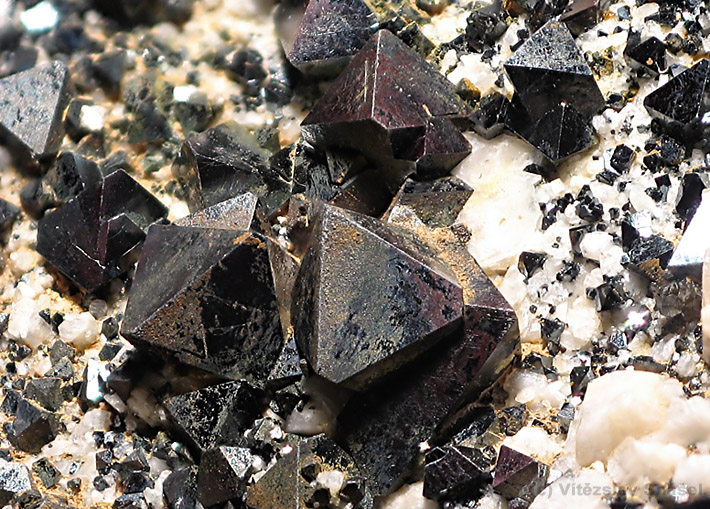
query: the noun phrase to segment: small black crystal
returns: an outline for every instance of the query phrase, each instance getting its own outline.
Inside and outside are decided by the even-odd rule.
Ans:
[[[292,15],[285,6],[277,10],[276,21],[288,61],[302,72],[322,76],[335,76],[346,66],[349,61],[367,42],[378,27],[378,20],[375,14],[364,0],[314,0],[309,2],[296,31],[289,33],[289,24],[293,25]]]
[[[68,70],[62,62],[53,62],[1,79],[0,87],[0,130],[11,142],[21,148],[20,156],[40,157],[51,154],[57,151],[64,133],[63,114],[68,101],[67,85],[68,81]]]
[[[673,253],[673,243],[658,235],[652,235],[648,237],[642,237],[634,241],[627,253],[629,267],[647,276],[653,280],[660,280],[665,269]]]
[[[574,37],[578,36],[598,23],[600,18],[599,0],[572,0],[560,17],[560,21],[565,23]]]
[[[15,446],[24,451],[36,453],[40,451],[42,447],[53,440],[59,432],[60,426],[57,415],[43,411],[22,398],[18,403],[16,408],[14,421],[6,429],[8,440]]]
[[[163,484],[163,494],[170,507],[177,509],[200,509],[201,505],[197,499],[197,480],[198,468],[193,466],[175,470],[166,478]]]
[[[643,40],[636,34],[630,34],[624,54],[632,63],[632,66],[640,67],[644,69],[654,76],[665,70],[666,66],[665,53],[665,46],[663,42],[655,37],[649,37]]]
[[[486,462],[481,460],[479,452],[473,448],[449,444],[441,447],[436,447],[427,452],[425,461],[423,494],[427,498],[438,501],[453,500],[474,500],[480,497],[482,492],[490,483],[492,477],[488,471],[488,466]]]
[[[185,190],[190,211],[195,212],[242,194],[249,192],[263,199],[270,193],[281,189],[278,180],[271,179],[272,173],[268,163],[270,153],[259,146],[257,139],[248,131],[237,123],[230,121],[203,132],[189,135],[183,146],[180,154],[172,168],[173,174]]]
[[[89,292],[95,291],[106,283],[124,272],[136,248],[144,239],[149,226],[167,214],[167,209],[157,199],[123,171],[116,171],[85,190],[61,207],[45,215],[38,225],[37,251],[61,272],[82,288]]]
[[[461,211],[473,192],[472,188],[456,177],[451,176],[428,182],[419,182],[409,179],[403,184],[384,216],[385,221],[396,223],[410,220],[413,216],[419,221],[432,228],[449,226],[454,223]]]
[[[529,252],[525,251],[520,254],[518,261],[518,269],[526,278],[530,278],[533,274],[542,268],[547,258],[547,254],[542,253]]]
[[[248,448],[222,446],[204,452],[201,458],[198,476],[197,495],[200,502],[207,507],[230,500],[239,498],[245,493],[247,482],[252,471],[253,456]]]
[[[243,433],[259,414],[258,393],[244,382],[228,382],[170,398],[165,404],[170,419],[178,433],[197,455],[206,450],[222,445],[239,445],[243,440]]]
[[[546,484],[549,467],[528,456],[503,445],[500,451],[492,485],[495,491],[510,500],[518,498],[531,502],[542,490]]]
[[[74,198],[81,192],[85,190],[96,186],[103,176],[96,163],[75,153],[67,152],[60,154],[56,161],[45,175],[44,180],[53,190],[58,202],[62,204]]]
[[[588,119],[604,106],[604,99],[596,83],[591,70],[564,23],[557,21],[550,21],[531,36],[503,65],[524,105],[533,118],[540,118],[548,112],[558,108],[563,101],[583,119]],[[572,138],[563,144],[577,146],[584,144]],[[578,136],[583,134],[584,130],[579,130]]]

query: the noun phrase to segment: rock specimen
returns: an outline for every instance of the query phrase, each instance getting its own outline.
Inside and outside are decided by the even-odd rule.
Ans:
[[[355,389],[362,389],[377,379],[408,362],[433,345],[459,324],[463,308],[461,286],[452,271],[419,244],[377,220],[325,204],[313,230],[311,244],[304,257],[294,288],[292,314],[296,341],[316,373],[331,381]]]
[[[368,42],[313,108],[302,124],[303,136],[313,144],[351,148],[360,151],[382,170],[389,169],[387,177],[393,190],[399,186],[406,175],[416,169],[426,175],[434,167],[437,174],[450,169],[464,156],[464,141],[460,133],[448,127],[443,131],[440,121],[427,129],[431,119],[452,120],[462,119],[469,114],[468,107],[456,94],[452,85],[439,73],[389,31],[380,29]],[[430,141],[424,141],[418,157],[426,155],[420,167],[405,160],[414,142],[426,135],[430,131]],[[439,132],[448,132],[449,139],[436,138]]]
[[[465,307],[463,325],[460,330],[440,342],[419,359],[399,370],[368,391],[355,395],[339,416],[338,422],[343,444],[351,454],[374,494],[386,493],[397,487],[412,467],[412,461],[418,456],[420,443],[433,438],[449,425],[448,421],[452,415],[468,398],[478,394],[501,374],[511,361],[518,346],[518,328],[515,313],[458,239],[444,228],[425,233],[442,260],[449,264],[463,286]]]
[[[167,210],[157,199],[123,171],[119,170],[109,175],[80,193],[60,208],[46,214],[39,223],[38,230],[37,250],[62,273],[87,292],[95,291],[127,269],[127,264],[135,254],[136,247],[142,242],[149,226],[167,215]]]
[[[535,459],[503,445],[501,448],[496,466],[492,485],[494,490],[509,500],[521,499],[530,503],[546,486],[549,467]]]
[[[574,109],[585,118],[589,118],[600,110],[605,103],[589,66],[564,23],[557,21],[550,21],[536,32],[505,62],[504,67],[524,105],[533,118],[538,118],[559,105],[563,101]]]
[[[68,70],[64,64],[58,61],[41,65],[0,80],[0,133],[12,144],[16,145],[21,157],[40,157],[52,154],[58,150],[64,132],[63,113],[68,103]]]
[[[187,201],[191,211],[195,212],[239,195],[250,192],[271,205],[269,198],[270,194],[284,189],[288,190],[288,183],[281,180],[278,175],[273,174],[267,161],[271,154],[260,146],[253,135],[237,123],[230,121],[203,132],[191,134],[184,143],[179,156],[173,165],[172,172],[187,194]],[[281,205],[285,199],[275,206]]]
[[[203,451],[222,445],[240,445],[244,439],[243,434],[260,413],[259,392],[243,382],[228,382],[170,398],[165,403],[168,415],[178,434],[189,447],[199,456]]]
[[[291,9],[284,5],[280,6],[275,17],[283,47],[289,62],[301,71],[307,74],[334,76],[344,68],[352,57],[358,53],[378,27],[378,20],[374,13],[364,0],[314,0],[309,2],[296,29],[292,29],[299,9]]]
[[[170,225],[155,225],[149,231],[138,264],[121,331],[124,336],[135,344],[173,355],[182,361],[227,378],[247,380],[256,384],[264,382],[279,356],[284,342],[274,284],[266,245],[261,235],[243,231]]]
[[[397,223],[399,218],[406,220],[414,217],[423,224],[431,228],[449,226],[455,222],[460,212],[473,192],[472,188],[456,177],[445,177],[429,182],[419,182],[409,179],[404,183],[392,203],[389,209],[385,214],[384,219],[389,222]]]

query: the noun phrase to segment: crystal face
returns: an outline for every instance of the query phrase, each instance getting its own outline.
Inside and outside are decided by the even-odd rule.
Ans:
[[[63,133],[62,115],[68,101],[68,70],[62,62],[51,62],[0,80],[0,128],[11,143],[16,144],[21,154],[33,157],[41,157],[56,152],[59,147]]]

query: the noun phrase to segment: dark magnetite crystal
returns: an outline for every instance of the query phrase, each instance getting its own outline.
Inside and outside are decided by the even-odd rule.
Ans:
[[[68,70],[62,62],[52,62],[0,79],[0,132],[7,141],[18,149],[21,157],[41,157],[57,152],[64,133],[63,113],[68,103]]]
[[[114,278],[122,274],[135,259],[135,251],[145,237],[147,228],[167,215],[166,207],[125,172],[119,169],[98,182],[88,187],[61,207],[48,213],[40,220],[38,228],[37,251],[61,272],[83,289],[89,292],[97,290]]]
[[[122,335],[135,344],[173,355],[180,360],[227,378],[237,379],[244,378],[256,384],[263,384],[279,356],[284,342],[275,287],[266,242],[259,234],[245,231],[172,225],[155,225],[149,230],[138,264],[121,329]]]
[[[223,445],[240,445],[244,439],[243,434],[258,416],[260,408],[258,391],[243,382],[235,381],[212,386],[170,398],[165,403],[168,415],[178,435],[198,456],[206,450]]]
[[[455,274],[418,243],[373,218],[325,205],[313,229],[311,244],[304,257],[294,289],[292,314],[296,341],[316,373],[333,382],[357,389],[362,389],[387,373],[410,361],[437,342],[459,324],[463,310],[462,291]]]
[[[559,105],[563,101],[580,113],[585,118],[589,118],[600,110],[604,105],[604,99],[596,83],[592,72],[584,57],[564,23],[557,21],[550,21],[536,32],[505,62],[504,67],[525,107],[533,118],[538,118]]]
[[[436,436],[448,428],[454,412],[470,398],[474,398],[494,381],[510,363],[518,347],[518,327],[515,313],[475,261],[458,238],[446,229],[429,231],[425,234],[443,261],[449,264],[463,286],[465,307],[462,328],[441,341],[413,363],[400,369],[366,392],[355,395],[339,416],[338,422],[343,444],[352,455],[374,494],[386,493],[396,488],[414,466],[413,462],[419,454],[419,444]]]
[[[456,177],[451,176],[428,182],[419,182],[409,179],[401,187],[384,216],[385,221],[397,223],[399,218],[406,220],[413,216],[427,226],[434,228],[449,226],[454,223],[466,203],[473,193],[473,189],[464,182]]]
[[[469,114],[468,107],[458,96],[452,84],[411,49],[389,31],[380,29],[367,43],[313,108],[302,124],[304,138],[316,146],[336,146],[355,149],[364,154],[384,172],[393,191],[400,185],[406,175],[416,170],[426,176],[435,167],[437,175],[445,168],[450,169],[465,156],[463,136],[454,129],[448,129],[449,135],[442,146],[434,140],[425,143],[419,153],[426,156],[419,165],[407,159],[414,143],[427,134],[427,126],[433,117],[448,121],[463,119]],[[430,136],[436,135],[436,130],[430,129]]]
[[[496,466],[492,485],[494,490],[509,500],[520,498],[530,503],[546,485],[549,467],[531,457],[521,453],[504,445],[501,448]]]
[[[278,8],[275,18],[282,44],[289,62],[301,71],[308,74],[335,76],[344,68],[352,57],[357,54],[377,29],[379,24],[376,15],[364,0],[313,0],[308,3],[296,30],[292,29],[299,9],[290,9],[284,5]]]

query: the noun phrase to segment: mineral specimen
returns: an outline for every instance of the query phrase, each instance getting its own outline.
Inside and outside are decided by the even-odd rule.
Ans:
[[[259,394],[245,382],[228,382],[170,398],[165,403],[168,414],[177,432],[198,456],[206,450],[223,445],[239,445],[243,440],[243,433],[259,415]]]
[[[418,55],[387,30],[379,30],[368,42],[322,97],[302,123],[303,136],[311,143],[329,146],[339,146],[358,150],[370,159],[383,171],[388,171],[387,177],[393,190],[399,186],[406,175],[414,170],[414,164],[401,159],[411,147],[412,141],[424,137],[429,118],[462,119],[469,114],[468,107],[456,94],[453,86]],[[437,155],[430,151],[434,147],[430,145],[425,151],[439,168],[447,166],[446,159],[451,159],[450,148],[446,143],[445,152]]]
[[[441,447],[436,447],[427,452],[424,473],[424,497],[439,501],[454,501],[458,500],[467,501],[477,499],[491,480],[491,476],[487,469],[488,465],[480,456],[479,452],[475,449],[463,446],[448,445]]]
[[[377,379],[412,360],[458,326],[463,309],[462,291],[455,274],[419,244],[377,220],[325,204],[313,231],[313,240],[304,257],[294,288],[292,316],[296,341],[316,373],[333,382],[340,383],[350,388],[363,389]]]
[[[191,134],[184,143],[179,157],[175,161],[172,170],[175,177],[181,184],[187,195],[187,200],[191,211],[195,212],[247,192],[263,198],[270,192],[281,190],[283,185],[277,177],[272,178],[272,172],[267,162],[270,156],[268,152],[260,147],[255,137],[239,124],[230,121],[203,132]]]
[[[252,470],[253,456],[248,448],[222,446],[205,452],[201,458],[198,476],[197,494],[200,502],[206,507],[241,497],[246,492],[246,485]]]
[[[462,329],[442,341],[419,360],[395,373],[367,392],[355,395],[338,418],[343,444],[351,454],[374,494],[386,493],[397,487],[412,467],[412,462],[419,452],[419,444],[436,436],[439,431],[448,427],[447,418],[466,400],[473,397],[495,380],[509,364],[518,346],[518,331],[515,313],[457,238],[442,229],[429,233],[430,241],[438,237],[434,245],[440,257],[451,266],[464,286],[464,323]]]
[[[308,3],[297,30],[290,33],[287,25],[294,22],[287,8],[282,7],[276,17],[277,23],[280,27],[281,39],[288,61],[302,72],[321,76],[328,75],[335,76],[346,66],[348,62],[365,44],[377,29],[379,24],[376,15],[364,0],[313,0]]]
[[[536,32],[505,62],[504,67],[525,107],[533,118],[540,118],[564,102],[584,118],[589,118],[602,108],[604,101],[591,70],[564,23],[557,21],[551,21]]]
[[[18,147],[20,157],[42,157],[57,152],[64,132],[63,114],[68,102],[68,70],[62,62],[53,62],[1,79],[0,85],[0,131],[8,142]]]
[[[495,470],[493,485],[494,490],[510,500],[518,498],[531,502],[546,485],[549,466],[504,445],[501,448]]]
[[[258,385],[264,382],[283,348],[284,342],[274,284],[266,245],[260,235],[242,231],[169,225],[155,225],[149,230],[139,261],[121,329],[122,335],[135,344],[173,355],[184,362],[228,378],[244,378]]]
[[[385,221],[395,223],[408,220],[413,217],[427,226],[432,227],[440,227],[449,226],[454,223],[465,204],[473,192],[472,188],[456,177],[446,177],[428,182],[419,182],[409,179],[404,183],[384,216]]]
[[[145,237],[145,232],[149,226],[166,215],[168,211],[157,199],[123,171],[116,171],[83,191],[64,205],[44,216],[38,227],[37,250],[56,268],[87,292],[93,292],[128,269],[126,264]]]

